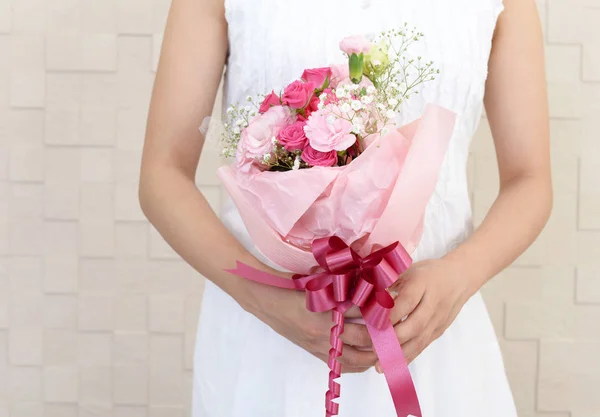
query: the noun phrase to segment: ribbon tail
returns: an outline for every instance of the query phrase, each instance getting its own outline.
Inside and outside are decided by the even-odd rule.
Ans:
[[[290,289],[297,290],[296,286],[293,280],[274,275],[254,268],[238,261],[236,269],[230,269],[225,271],[261,284],[268,285],[284,289]]]
[[[412,378],[402,350],[392,325],[390,323],[381,329],[375,327],[366,322],[367,328],[373,342],[374,348],[377,354],[389,387],[398,417],[422,417],[420,406]]]

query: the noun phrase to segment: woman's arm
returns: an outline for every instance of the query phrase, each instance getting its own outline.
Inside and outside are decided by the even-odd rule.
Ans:
[[[466,301],[486,282],[513,262],[537,237],[548,220],[552,204],[552,194],[550,169],[548,117],[542,34],[534,0],[505,0],[505,10],[499,18],[489,64],[489,75],[486,87],[485,104],[494,139],[500,175],[500,193],[481,225],[464,243],[441,259],[416,263],[402,278],[399,285],[394,319],[396,332],[409,360],[414,359],[422,350],[443,333],[452,322]],[[407,314],[409,319],[401,321]]]
[[[330,315],[310,313],[306,310],[303,293],[259,285],[224,272],[224,268],[233,268],[238,260],[260,269],[271,270],[249,253],[225,228],[195,185],[195,175],[204,139],[198,129],[205,117],[210,116],[222,75],[227,53],[227,24],[224,17],[223,0],[173,0],[167,24],[161,57],[152,97],[143,156],[139,194],[142,208],[147,217],[176,252],[198,271],[230,295],[243,307],[288,339],[326,361],[329,348]],[[376,358],[374,352],[364,352],[348,347],[339,361],[345,365],[345,371],[362,371],[374,365]],[[369,346],[370,339],[364,326],[348,324],[342,340],[353,346]]]

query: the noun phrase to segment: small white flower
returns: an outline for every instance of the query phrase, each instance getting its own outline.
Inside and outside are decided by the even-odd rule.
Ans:
[[[368,86],[366,90],[369,95],[371,95],[375,93],[376,93],[377,89],[373,86]]]
[[[386,117],[389,119],[395,118],[396,114],[395,111],[390,109],[386,113]]]
[[[246,101],[251,102],[252,100],[252,96],[247,96],[246,99]]]
[[[383,103],[379,103],[375,106],[380,110],[385,110],[386,108],[386,107]]]
[[[372,63],[374,66],[380,66],[381,64],[382,63],[378,60],[373,60]]]
[[[373,101],[373,97],[369,95],[366,95],[361,98],[362,103],[366,105],[368,105],[372,103]]]
[[[399,86],[396,82],[392,82],[387,86],[392,89],[396,89],[396,91],[399,87]]]
[[[356,134],[360,134],[363,132],[364,128],[365,127],[361,124],[359,123],[355,123],[352,125],[352,129],[351,132]]]
[[[388,101],[388,105],[394,107],[398,104],[398,100],[395,98],[390,98]]]
[[[233,132],[235,135],[239,135],[241,132],[240,128],[236,126],[233,130]]]
[[[234,110],[233,107],[228,107],[230,108],[227,108],[226,112],[227,114],[231,114]]]
[[[265,162],[269,162],[271,155],[269,154],[264,154],[263,157],[263,161]]]
[[[319,98],[321,101],[325,101],[327,98],[327,93],[323,93],[321,94],[320,94]]]
[[[344,113],[346,113],[350,112],[351,108],[350,104],[346,102],[340,106],[340,110]]]
[[[318,110],[322,110],[324,108],[324,104],[321,102],[320,101],[317,105]]]
[[[384,127],[381,132],[382,135],[387,135],[389,133],[389,129],[388,127]]]
[[[362,109],[363,108],[363,104],[358,100],[354,100],[351,102],[351,106],[353,110],[358,111]]]
[[[300,157],[298,156],[296,156],[293,166],[292,170],[298,170],[300,167]]]
[[[277,139],[274,135],[271,139],[271,141],[273,144],[277,144]]]
[[[242,119],[238,119],[235,121],[235,125],[238,126],[240,126],[244,124],[246,122]]]
[[[351,91],[355,91],[359,89],[361,87],[357,84],[352,84],[349,88]]]

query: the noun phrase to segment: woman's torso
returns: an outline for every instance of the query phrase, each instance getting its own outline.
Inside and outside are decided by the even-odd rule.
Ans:
[[[423,33],[424,37],[407,51],[407,57],[429,59],[440,72],[435,81],[425,84],[420,92],[403,105],[398,120],[402,125],[419,117],[426,103],[434,103],[448,108],[457,113],[457,123],[435,192],[426,212],[424,236],[415,256],[419,258],[440,256],[464,239],[471,231],[471,213],[467,184],[466,166],[471,138],[481,118],[487,67],[496,20],[502,9],[502,0],[343,0],[305,0],[301,2],[286,0],[225,0],[227,18],[229,26],[229,55],[226,76],[225,105],[242,101],[248,96],[280,89],[302,74],[303,69],[344,62],[344,58],[337,45],[343,37],[354,34],[377,34],[384,30],[399,28],[405,23]],[[238,215],[229,201],[224,208],[223,221]]]

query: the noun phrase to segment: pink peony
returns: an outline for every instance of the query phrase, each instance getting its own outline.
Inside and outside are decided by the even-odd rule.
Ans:
[[[307,144],[303,151],[301,156],[302,160],[311,166],[319,166],[330,167],[336,165],[338,161],[337,151],[321,152],[313,148]]]
[[[367,38],[362,35],[355,35],[344,38],[340,43],[339,46],[342,51],[349,55],[354,54],[366,53],[370,51],[373,45]]]
[[[331,77],[332,72],[330,67],[323,67],[325,68],[306,69],[303,73],[301,78],[307,82],[313,82],[318,88],[322,88],[325,84],[326,80]]]
[[[268,95],[266,96],[259,109],[259,113],[264,113],[268,110],[273,106],[277,106],[281,105],[281,101],[278,95],[274,93],[274,91]]]
[[[348,62],[344,64],[336,64],[331,66],[332,73],[331,77],[330,86],[335,89],[340,83],[346,80],[349,80],[349,67]]]
[[[295,81],[289,85],[285,88],[282,96],[282,100],[283,104],[290,107],[294,109],[301,109],[305,107],[313,95],[315,88],[315,84],[311,82]]]
[[[356,142],[356,136],[351,133],[352,125],[350,121],[336,117],[325,110],[319,110],[311,115],[304,129],[306,136],[309,140],[310,146],[316,150],[323,152],[329,152],[333,150],[340,151],[346,150]]]
[[[238,169],[262,159],[266,154],[272,153],[273,148],[273,138],[276,138],[282,129],[295,121],[295,114],[288,108],[281,106],[275,106],[267,110],[264,114],[260,114],[251,120],[249,125],[242,131],[236,155]]]
[[[305,122],[298,121],[294,123],[289,125],[288,125],[281,130],[278,137],[279,142],[283,145],[286,150],[289,151],[302,150],[307,143],[307,139],[305,135],[304,130]]]

